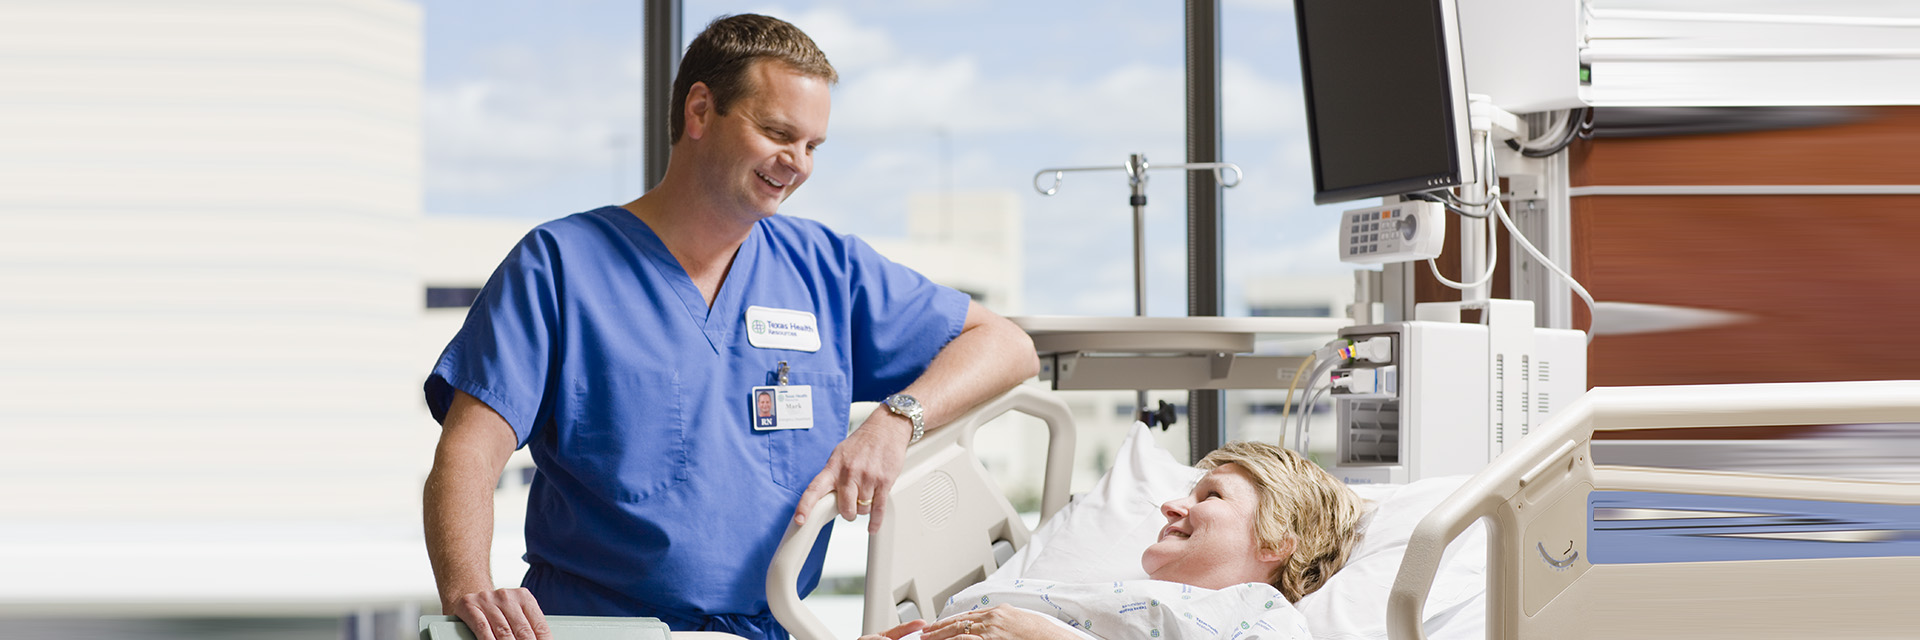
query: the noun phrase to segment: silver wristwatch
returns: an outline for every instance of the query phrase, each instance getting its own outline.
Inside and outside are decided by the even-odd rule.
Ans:
[[[891,412],[909,419],[912,425],[912,433],[909,445],[918,442],[924,436],[924,413],[922,405],[913,396],[902,393],[890,395],[882,401]]]

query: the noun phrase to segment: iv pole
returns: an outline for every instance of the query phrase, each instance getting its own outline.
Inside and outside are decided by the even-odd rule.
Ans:
[[[1210,170],[1220,185],[1231,189],[1239,184],[1243,176],[1240,167],[1231,163],[1195,163],[1151,165],[1144,154],[1131,154],[1125,165],[1110,166],[1049,168],[1038,171],[1033,178],[1034,188],[1045,197],[1057,194],[1066,172],[1125,171],[1128,180],[1133,221],[1134,313],[1140,317],[1146,317],[1145,228],[1144,224],[1147,195],[1148,171],[1155,169],[1172,169],[1189,171]],[[1157,417],[1163,426],[1172,424],[1171,413],[1159,418],[1147,408],[1147,390],[1136,390],[1137,417],[1152,427]],[[1041,178],[1052,174],[1052,186],[1041,187]],[[1233,173],[1231,181],[1226,178],[1226,170]]]

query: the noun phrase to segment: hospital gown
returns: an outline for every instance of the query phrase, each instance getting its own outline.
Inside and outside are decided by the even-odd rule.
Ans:
[[[987,581],[965,589],[949,599],[942,612],[942,618],[1003,604],[1039,613],[1089,635],[1106,640],[1307,640],[1311,637],[1303,615],[1269,584],[1245,583],[1217,591],[1172,582],[1141,580],[1100,583],[1064,583],[1041,580]]]

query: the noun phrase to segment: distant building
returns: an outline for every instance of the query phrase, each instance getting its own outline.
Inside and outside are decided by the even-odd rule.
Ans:
[[[35,491],[0,501],[0,517],[66,516],[80,505],[94,513],[172,518],[387,513],[411,515],[417,504],[417,445],[434,434],[418,428],[417,363],[404,355],[420,313],[411,251],[421,198],[421,12],[417,4],[398,0],[318,0],[287,3],[12,2],[0,5],[6,49],[30,54],[0,56],[0,256],[1,324],[0,429],[35,436],[34,446],[85,451],[87,455],[25,458]],[[197,471],[248,469],[245,481]]]
[[[437,435],[419,400],[423,365],[414,354],[421,309],[413,251],[421,201],[422,9],[408,0],[133,2],[68,0],[0,3],[0,253],[0,432],[10,452],[0,474],[0,527],[11,533],[0,603],[36,602],[94,615],[150,601],[177,616],[253,606],[252,612],[309,608],[337,616],[344,598],[398,602],[434,592],[418,533],[420,487]]]
[[[1347,306],[1353,303],[1355,289],[1353,276],[1350,272],[1332,275],[1312,276],[1261,276],[1248,278],[1245,284],[1244,297],[1250,317],[1348,317]]]
[[[1297,419],[1302,408],[1312,412],[1317,406],[1322,412],[1309,416],[1309,446],[1319,460],[1329,460],[1334,447],[1330,400],[1323,396],[1313,407],[1305,405],[1307,399],[1302,392],[1295,392],[1290,411],[1288,395],[1284,390],[1247,390],[1228,393],[1227,423],[1235,426],[1234,438],[1278,442],[1293,435],[1292,421]],[[1349,317],[1349,307],[1354,301],[1355,279],[1351,271],[1336,274],[1308,276],[1274,275],[1247,278],[1244,295],[1248,315],[1258,317]],[[1282,355],[1303,355],[1323,346],[1333,335],[1260,344],[1260,351]],[[1310,382],[1303,379],[1298,383],[1303,391]],[[1280,380],[1282,389],[1291,381]]]
[[[977,191],[946,194],[912,193],[908,200],[908,234],[906,238],[862,237],[884,255],[923,274],[937,282],[960,290],[1002,315],[1018,315],[1023,293],[1023,221],[1016,194],[1009,191]]]

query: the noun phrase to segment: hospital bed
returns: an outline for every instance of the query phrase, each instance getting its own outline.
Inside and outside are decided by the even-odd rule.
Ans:
[[[1424,639],[1421,613],[1448,544],[1477,522],[1486,522],[1486,638],[1911,637],[1920,626],[1920,609],[1910,602],[1920,591],[1920,484],[1593,465],[1590,440],[1597,430],[1920,422],[1920,380],[1594,389],[1445,498],[1415,527],[1382,616],[1391,639]],[[1041,516],[1051,517],[1065,504],[1074,433],[1066,407],[1037,390],[1020,388],[987,403],[909,451],[906,469],[892,489],[886,521],[870,543],[864,630],[876,633],[913,617],[934,617],[947,596],[983,579],[1032,537],[971,452],[977,427],[1006,412],[1040,416],[1051,432]],[[837,504],[831,495],[814,508],[805,525],[791,526],[768,574],[768,596],[774,614],[798,640],[837,640],[800,601],[796,589],[799,568]]]
[[[1442,548],[1475,521],[1488,521],[1488,638],[1704,638],[1911,637],[1920,632],[1920,610],[1912,604],[1920,589],[1920,483],[1593,465],[1591,438],[1596,431],[1739,426],[1920,423],[1920,381],[1595,388],[1470,480],[1422,521],[1412,536],[1386,611],[1391,638],[1424,638],[1418,615]]]

